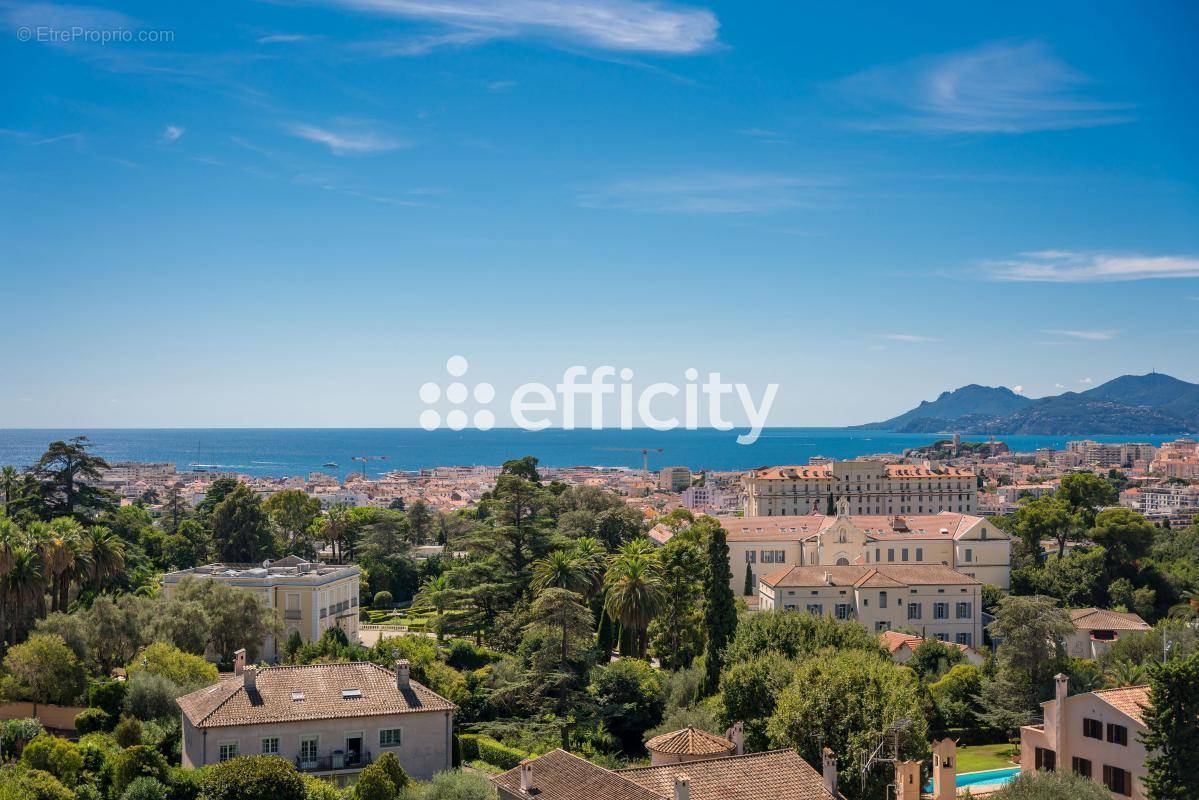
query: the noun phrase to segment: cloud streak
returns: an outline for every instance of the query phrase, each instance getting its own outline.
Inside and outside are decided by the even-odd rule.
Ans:
[[[904,333],[890,333],[886,334],[882,334],[881,338],[891,341],[909,343],[921,343],[938,342],[940,339],[928,336]]]
[[[798,206],[828,184],[782,174],[709,172],[671,176],[625,180],[582,194],[579,198],[579,205],[591,208],[605,208],[646,213],[722,214],[747,214],[775,212]]]
[[[1047,334],[1062,336],[1089,341],[1108,341],[1114,339],[1114,334],[1106,331],[1049,329],[1043,332]]]
[[[287,129],[292,135],[326,146],[335,156],[371,155],[391,151],[408,146],[407,142],[383,133],[359,126],[352,128],[343,128],[338,130],[307,124],[294,124]]]
[[[418,54],[445,44],[471,44],[499,37],[536,37],[613,51],[671,54],[690,54],[709,48],[716,43],[719,23],[712,11],[638,0],[436,0],[324,0],[325,4],[352,11],[439,24],[451,33],[415,41],[409,50],[399,49],[396,54]]]
[[[1000,41],[967,50],[878,67],[838,81],[834,87],[869,116],[856,122],[860,127],[940,133],[1018,133],[1102,126],[1130,121],[1129,105],[1091,99],[1081,91],[1090,79],[1056,57],[1046,45],[1037,41]]]
[[[987,262],[983,265],[991,280],[1021,282],[1088,283],[1189,278],[1199,277],[1199,257],[1182,255],[1160,255],[1085,253],[1067,251],[1050,250],[1022,253],[1015,259]]]
[[[183,136],[186,129],[182,126],[172,124],[168,124],[165,128],[162,135],[162,139],[167,142],[172,142],[177,140]]]

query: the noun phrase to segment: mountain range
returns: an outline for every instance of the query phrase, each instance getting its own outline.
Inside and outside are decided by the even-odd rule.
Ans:
[[[1065,435],[1107,434],[1171,434],[1199,431],[1199,385],[1156,372],[1143,375],[1125,375],[1085,391],[1031,399],[1004,387],[989,387],[973,384],[942,393],[935,401],[923,401],[917,407],[891,419],[857,427],[902,432],[935,433]]]

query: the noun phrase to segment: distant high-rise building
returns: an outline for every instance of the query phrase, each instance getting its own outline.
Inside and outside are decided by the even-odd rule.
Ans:
[[[676,466],[662,468],[659,473],[659,487],[664,490],[669,491],[681,491],[691,485],[692,475],[691,470],[687,467]]]

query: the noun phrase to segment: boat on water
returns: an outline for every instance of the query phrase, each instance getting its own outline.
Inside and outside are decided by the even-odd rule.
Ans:
[[[335,462],[326,462],[321,466],[326,467],[337,468],[339,465]]]

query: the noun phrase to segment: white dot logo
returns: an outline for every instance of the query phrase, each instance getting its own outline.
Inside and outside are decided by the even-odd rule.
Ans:
[[[486,405],[494,400],[496,393],[493,385],[483,382],[469,388],[465,382],[455,380],[444,389],[437,383],[427,381],[419,388],[418,395],[423,404],[433,407],[443,398],[453,406],[463,406],[471,396],[480,405]],[[468,421],[473,422],[473,427],[479,430],[488,430],[495,426],[495,415],[486,408],[479,408],[471,419],[463,408],[454,407],[445,414],[444,425],[452,430],[460,431],[468,427]],[[446,372],[453,378],[463,378],[469,370],[469,362],[462,355],[454,355],[446,361]],[[420,414],[419,421],[422,428],[428,431],[436,430],[443,425],[442,414],[435,408],[427,408]]]

